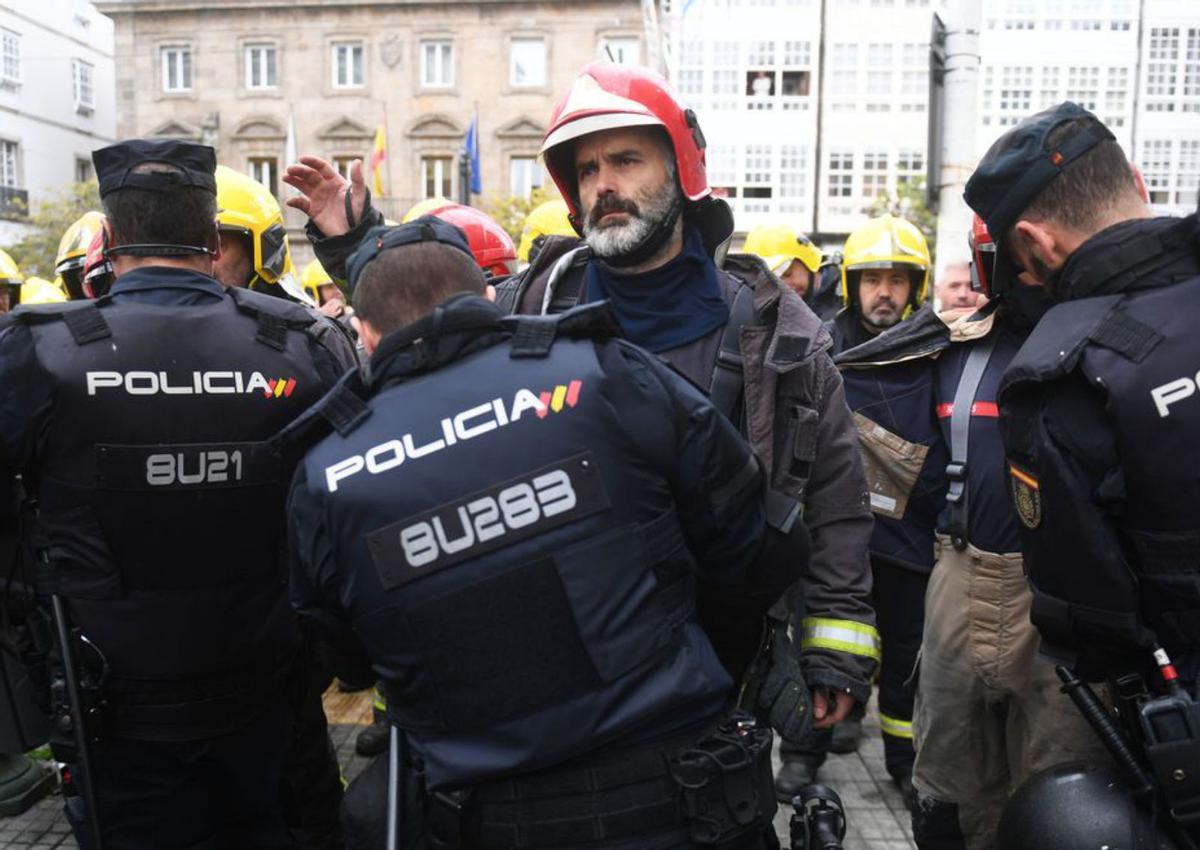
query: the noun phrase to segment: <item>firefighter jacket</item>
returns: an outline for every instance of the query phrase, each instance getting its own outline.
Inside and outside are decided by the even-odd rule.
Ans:
[[[314,318],[296,305],[241,290],[224,291],[211,277],[178,268],[144,267],[122,276],[107,296],[94,300],[19,309],[0,322],[0,477],[21,472],[25,487],[38,502],[31,543],[38,556],[36,576],[39,592],[63,597],[72,622],[107,661],[108,734],[144,739],[183,740],[206,737],[247,723],[296,649],[296,630],[284,590],[283,505],[290,473],[267,440],[326,392],[348,364],[323,344]]]
[[[1015,516],[1008,505],[1003,453],[999,432],[996,394],[1001,376],[1026,334],[1018,323],[994,304],[982,309],[948,311],[938,316],[928,306],[880,336],[837,357],[859,433],[875,526],[871,541],[871,555],[891,565],[918,572],[929,572],[934,566],[934,539],[939,532],[990,552],[1007,553],[1019,550]],[[986,346],[976,384],[968,388],[962,433],[967,437],[959,464],[952,463],[954,410],[973,352]],[[946,498],[956,477],[958,500]]]
[[[696,619],[697,587],[719,588],[730,606],[758,597],[758,617],[796,577],[797,563],[764,591],[756,572],[765,529],[762,474],[748,446],[704,396],[646,352],[610,336],[617,327],[604,306],[585,307],[555,319],[509,317],[485,299],[464,294],[383,340],[372,359],[369,383],[352,376],[311,413],[334,429],[308,450],[293,486],[289,510],[293,548],[293,602],[350,661],[356,640],[384,684],[389,712],[410,737],[432,788],[469,784],[564,763],[599,746],[634,744],[720,715],[733,684]]]
[[[1137,219],[1114,225],[1091,237],[1071,256],[1054,288],[1058,303],[1043,318],[1006,373],[1000,395],[1012,501],[1019,516],[1027,570],[1034,592],[1032,618],[1049,649],[1073,661],[1079,674],[1093,679],[1149,665],[1149,649],[1158,643],[1175,656],[1195,652],[1200,643],[1200,454],[1195,437],[1200,431],[1200,395],[1196,390],[1200,343],[1193,318],[1200,293],[1200,222],[1195,215],[1184,218]]]

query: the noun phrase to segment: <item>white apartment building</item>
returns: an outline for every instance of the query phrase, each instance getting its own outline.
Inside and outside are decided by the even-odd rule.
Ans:
[[[3,0],[0,4],[0,245],[19,238],[21,211],[35,207],[40,197],[92,176],[90,151],[114,141],[116,122],[112,22],[83,0]]]
[[[862,221],[863,212],[881,192],[894,195],[900,183],[925,174],[927,165],[929,45],[933,13],[941,9],[941,0],[676,0],[671,7],[672,76],[684,99],[696,109],[709,142],[710,181],[728,196],[742,231],[766,218],[789,217],[801,228],[824,235],[830,243]],[[991,0],[983,4],[978,133],[979,154],[1023,116],[1068,98],[1100,114],[1146,175],[1153,203],[1161,213],[1195,210],[1200,179],[1200,4],[1192,0]]]

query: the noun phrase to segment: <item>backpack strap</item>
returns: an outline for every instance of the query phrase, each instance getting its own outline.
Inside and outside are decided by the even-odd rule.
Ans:
[[[730,318],[723,331],[709,388],[709,395],[715,407],[720,411],[736,426],[740,428],[744,418],[740,409],[744,389],[743,359],[740,349],[740,331],[742,327],[754,324],[755,314],[753,301],[754,291],[749,285],[742,284],[736,292],[730,311]]]
[[[968,511],[967,468],[969,436],[973,405],[978,388],[994,348],[996,334],[992,333],[977,345],[969,353],[955,393],[950,425],[951,459],[947,469],[949,484],[946,499],[950,507],[950,534],[954,548],[960,551],[966,549],[969,517]]]

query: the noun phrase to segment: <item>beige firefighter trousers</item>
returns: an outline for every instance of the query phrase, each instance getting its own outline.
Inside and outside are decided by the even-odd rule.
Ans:
[[[959,806],[959,822],[969,850],[992,850],[1003,805],[1013,790],[1034,772],[1065,762],[1104,763],[1109,761],[1104,749],[1061,688],[1052,665],[1036,655],[1040,639],[1029,619],[1032,596],[1023,573],[1021,556],[988,553],[971,546],[959,553],[946,537],[940,537],[937,561],[927,591],[914,720],[916,755],[914,783],[919,793]]]

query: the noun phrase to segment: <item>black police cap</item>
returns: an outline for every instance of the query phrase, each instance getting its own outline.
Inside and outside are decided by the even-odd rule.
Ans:
[[[181,188],[194,187],[216,194],[216,157],[213,147],[179,140],[149,140],[135,139],[92,151],[93,166],[99,182],[99,193],[102,198],[112,192],[127,188],[135,188],[155,191],[170,192]],[[172,170],[134,172],[135,167],[148,163],[157,163],[172,166]]]
[[[994,242],[999,242],[1036,197],[1072,162],[1102,142],[1114,139],[1113,134],[1093,113],[1069,101],[1029,117],[999,138],[986,153],[966,185],[964,195],[966,202],[985,222]],[[1065,123],[1083,118],[1088,120],[1087,125],[1060,145],[1051,147],[1047,140],[1053,131]]]
[[[451,246],[461,251],[474,261],[465,233],[453,224],[432,216],[423,216],[410,222],[393,226],[379,226],[370,229],[347,261],[347,285],[352,292],[363,269],[383,251],[419,242],[435,242]]]

